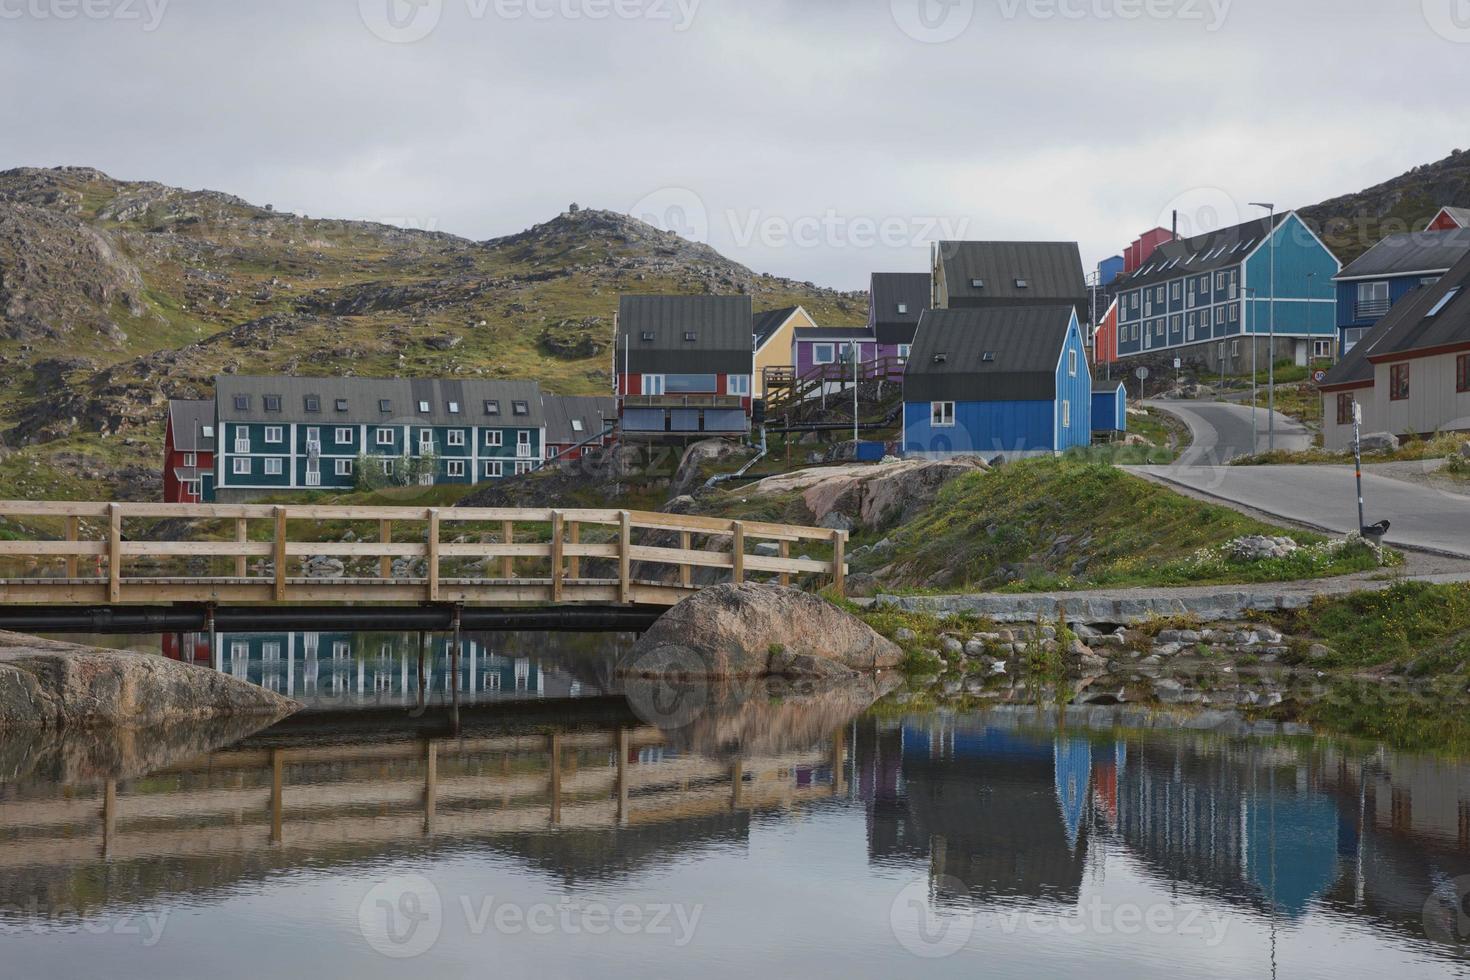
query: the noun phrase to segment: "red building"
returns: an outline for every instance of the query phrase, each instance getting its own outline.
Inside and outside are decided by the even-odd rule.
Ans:
[[[163,478],[165,503],[198,503],[211,499],[214,479],[215,427],[215,400],[170,400],[165,439],[165,458]]]
[[[1446,206],[1442,208],[1426,227],[1425,231],[1447,231],[1465,228],[1470,228],[1470,208]]]
[[[1098,364],[1114,363],[1118,360],[1117,336],[1118,328],[1118,301],[1114,299],[1105,314],[1101,317],[1093,337],[1093,363]]]
[[[617,401],[614,397],[544,395],[543,400],[546,430],[545,457],[548,462],[577,458],[591,454],[612,444],[617,417]]]

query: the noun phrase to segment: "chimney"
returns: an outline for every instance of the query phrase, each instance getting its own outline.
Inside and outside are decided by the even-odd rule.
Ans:
[[[1175,208],[1172,213],[1171,240],[1178,241],[1178,212]]]

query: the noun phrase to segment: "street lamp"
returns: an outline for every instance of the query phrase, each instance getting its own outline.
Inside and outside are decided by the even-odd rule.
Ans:
[[[1249,304],[1248,309],[1249,317],[1246,325],[1250,331],[1252,372],[1251,377],[1251,406],[1252,440],[1251,454],[1258,452],[1258,434],[1257,411],[1258,395],[1257,390],[1258,370],[1256,358],[1257,354],[1257,346],[1255,338],[1257,322],[1256,303],[1257,290],[1253,287],[1247,287],[1245,291]]]
[[[1274,203],[1250,202],[1250,206],[1268,209],[1270,217],[1268,229],[1270,249],[1270,298],[1268,310],[1270,337],[1268,347],[1268,451],[1274,451],[1275,414],[1274,409],[1274,395],[1275,323],[1274,316],[1276,265],[1275,260],[1275,238]],[[1254,346],[1255,338],[1251,340]]]

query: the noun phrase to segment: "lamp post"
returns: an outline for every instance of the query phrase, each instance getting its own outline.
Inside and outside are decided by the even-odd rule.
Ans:
[[[1249,302],[1249,313],[1248,326],[1250,331],[1252,372],[1251,373],[1251,406],[1252,440],[1251,454],[1255,454],[1258,450],[1258,437],[1257,406],[1258,398],[1257,387],[1258,371],[1256,359],[1257,351],[1256,336],[1256,306],[1255,301],[1257,290],[1253,287],[1247,287],[1245,291]]]
[[[1276,277],[1274,203],[1251,202],[1251,206],[1268,209],[1270,219],[1268,228],[1270,255],[1270,297],[1268,311],[1270,338],[1268,345],[1268,451],[1274,451],[1275,416],[1274,407],[1274,390],[1275,326],[1274,313]]]

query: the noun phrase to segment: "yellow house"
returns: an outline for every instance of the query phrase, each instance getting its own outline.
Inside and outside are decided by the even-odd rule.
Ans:
[[[754,398],[765,398],[764,374],[767,367],[791,367],[794,332],[799,329],[815,328],[817,324],[801,306],[757,313],[753,317],[754,351],[754,371],[753,383]]]

